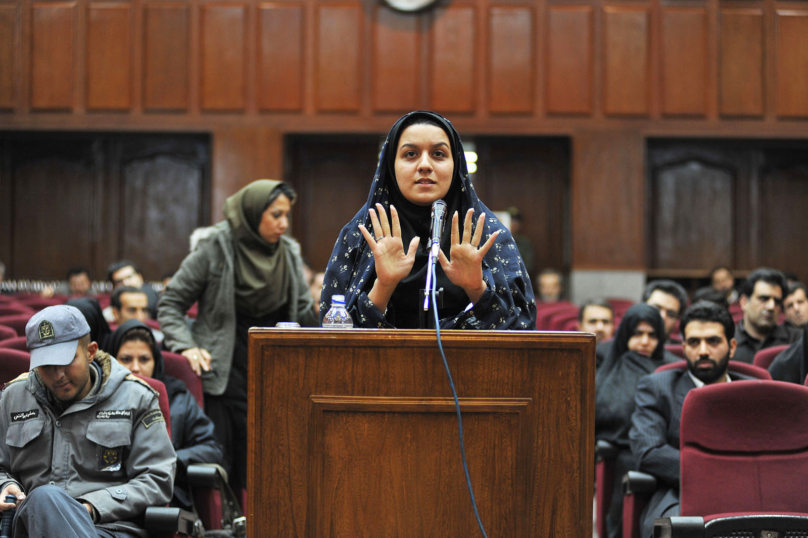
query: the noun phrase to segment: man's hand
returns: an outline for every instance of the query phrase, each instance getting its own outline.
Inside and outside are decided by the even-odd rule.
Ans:
[[[182,354],[188,361],[190,366],[196,374],[197,376],[201,376],[203,371],[209,371],[212,358],[208,351],[202,348],[196,348],[186,349]]]
[[[19,505],[19,503],[25,499],[25,495],[20,489],[17,485],[12,483],[5,487],[0,494],[0,511],[3,511],[14,508]],[[13,495],[17,498],[17,502],[14,504],[6,503],[4,502],[7,495]]]

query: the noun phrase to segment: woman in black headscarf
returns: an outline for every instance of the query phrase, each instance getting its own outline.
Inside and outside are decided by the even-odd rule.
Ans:
[[[624,474],[635,467],[630,448],[629,433],[631,426],[631,417],[635,407],[635,393],[639,380],[666,362],[664,355],[664,344],[665,330],[664,323],[657,309],[644,303],[634,305],[627,310],[618,328],[610,351],[596,374],[595,438],[616,446],[620,451],[615,461],[614,488],[606,522],[608,538],[618,538],[622,533],[622,502],[621,479]]]
[[[109,326],[103,315],[103,312],[97,300],[90,298],[75,298],[67,301],[67,305],[76,307],[84,316],[91,330],[90,334],[92,341],[96,342],[101,350],[109,352],[108,348],[111,331]]]
[[[109,353],[121,364],[134,373],[159,380],[165,385],[170,408],[171,441],[177,455],[177,467],[172,504],[190,510],[193,506],[190,488],[185,479],[186,470],[189,464],[212,463],[220,464],[222,459],[222,448],[216,440],[212,421],[207,417],[182,381],[164,374],[165,369],[163,356],[148,326],[137,320],[132,319],[125,322],[111,335]]]
[[[443,199],[447,206],[447,223],[441,234],[439,260],[436,269],[436,288],[445,290],[439,312],[441,329],[535,329],[536,306],[529,277],[510,233],[478,198],[469,179],[463,147],[459,135],[448,120],[433,112],[417,111],[405,115],[396,122],[388,134],[366,204],[340,232],[326,271],[320,305],[321,322],[330,305],[331,295],[344,295],[347,308],[356,326],[380,328],[418,328],[425,325],[421,315],[427,271],[432,202]],[[431,313],[424,319],[433,320]]]

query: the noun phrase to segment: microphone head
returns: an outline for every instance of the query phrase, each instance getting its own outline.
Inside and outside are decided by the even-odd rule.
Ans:
[[[433,202],[431,211],[433,217],[437,215],[441,215],[445,214],[446,210],[446,203],[441,199],[440,199]]]

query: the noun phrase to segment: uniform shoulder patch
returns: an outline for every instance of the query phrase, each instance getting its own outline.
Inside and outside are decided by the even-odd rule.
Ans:
[[[24,372],[15,378],[5,384],[5,386],[7,386],[17,382],[27,380],[29,376],[30,372]]]
[[[154,409],[146,414],[141,421],[144,426],[148,429],[153,425],[158,423],[165,422],[162,412],[158,409]]]
[[[160,394],[150,385],[145,381],[132,374],[128,374],[125,378],[125,380],[137,382],[148,389],[156,395]]]

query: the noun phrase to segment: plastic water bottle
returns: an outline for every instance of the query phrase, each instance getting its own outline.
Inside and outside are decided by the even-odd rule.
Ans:
[[[10,538],[12,535],[12,527],[15,510],[14,508],[6,510],[2,514],[2,522],[0,525],[0,537],[5,538]],[[13,504],[17,502],[16,496],[12,495],[7,495],[4,502],[8,504]]]
[[[349,329],[353,327],[353,323],[349,313],[345,307],[345,300],[343,295],[333,295],[331,298],[331,306],[324,318],[322,324],[323,328],[330,328]]]

